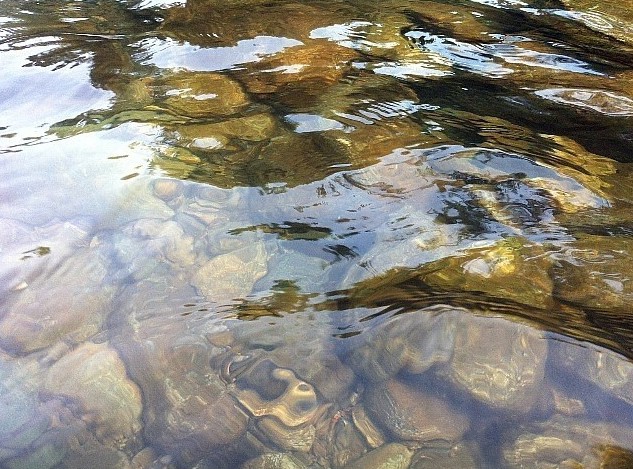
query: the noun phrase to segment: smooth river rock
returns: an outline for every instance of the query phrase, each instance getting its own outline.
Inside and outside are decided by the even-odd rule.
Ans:
[[[160,88],[163,93],[165,105],[174,112],[187,117],[200,118],[230,115],[237,112],[248,104],[248,99],[239,84],[223,74],[196,72],[183,72],[164,77],[159,83]]]
[[[127,375],[125,366],[115,350],[104,344],[97,344],[86,342],[52,365],[46,377],[44,388],[45,392],[69,398],[76,402],[79,407],[78,411],[83,419],[94,423],[96,436],[99,441],[114,448],[123,448],[133,443],[141,429],[142,398],[140,389]]]
[[[512,469],[529,467],[540,468],[618,468],[631,467],[621,464],[632,460],[631,428],[617,425],[590,421],[582,418],[572,418],[556,415],[549,420],[531,424],[526,428],[518,428],[514,430],[516,438],[503,445],[502,452],[504,466]]]
[[[448,290],[460,290],[475,293],[482,293],[492,297],[505,299],[541,308],[547,308],[553,305],[552,297],[553,283],[549,273],[553,263],[541,248],[520,238],[507,238],[487,248],[469,250],[465,254],[448,257],[426,266],[422,278],[426,284]]]
[[[290,454],[286,453],[267,453],[247,461],[241,466],[241,469],[304,469],[308,467]]]
[[[0,321],[0,346],[12,353],[28,353],[46,348],[61,342],[73,344],[80,343],[98,332],[109,312],[115,288],[106,281],[108,270],[108,263],[97,247],[80,249],[71,257],[52,263],[49,274],[45,271],[36,277],[24,283],[23,288],[8,295],[8,304]]]
[[[600,316],[601,311],[625,312],[628,314],[629,306],[633,300],[633,287],[629,279],[633,273],[630,260],[633,249],[633,243],[629,236],[601,236],[582,234],[569,247],[559,259],[554,270],[554,293],[557,298],[588,309],[597,310],[596,315]]]
[[[583,399],[585,405],[595,404],[598,396],[593,395],[593,399],[587,399],[587,396],[591,396],[590,387],[594,386],[606,393],[601,396],[606,398],[615,397],[633,405],[633,363],[627,358],[608,349],[579,342],[570,339],[563,342],[553,342],[550,348],[551,359],[555,369],[562,370],[572,378],[577,385],[573,389],[578,398]]]
[[[350,350],[345,359],[360,376],[373,382],[380,382],[389,379],[402,371],[417,374],[423,373],[434,365],[449,361],[453,353],[454,343],[457,324],[454,317],[463,314],[462,310],[440,306],[398,315],[377,326],[373,329],[365,331],[357,338],[360,342]]]
[[[451,448],[422,448],[416,452],[410,469],[443,469],[448,468],[473,469],[481,467],[477,457],[477,451],[472,447],[466,443],[461,443]]]
[[[517,414],[528,413],[539,397],[542,389],[548,346],[543,332],[526,325],[500,318],[465,315],[459,323],[456,334],[452,359],[441,372],[459,388],[467,392],[475,399],[495,409]]]
[[[267,255],[265,245],[261,242],[256,242],[237,250],[216,256],[203,265],[193,277],[192,284],[211,301],[220,302],[242,298],[250,293],[255,282],[264,276],[267,271]]]
[[[345,469],[408,469],[414,452],[404,445],[397,443],[389,443],[371,451],[345,467]]]
[[[469,427],[469,421],[467,417],[452,407],[445,401],[420,389],[392,379],[383,384],[370,389],[366,395],[367,411],[375,420],[379,424],[395,437],[402,440],[424,443],[433,442],[449,446],[459,441]]]

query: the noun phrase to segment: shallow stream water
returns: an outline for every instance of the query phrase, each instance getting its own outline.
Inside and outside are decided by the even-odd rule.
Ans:
[[[628,1],[544,0],[382,1],[142,0],[0,1],[0,467],[10,469],[186,469],[625,468],[633,466],[633,2]]]

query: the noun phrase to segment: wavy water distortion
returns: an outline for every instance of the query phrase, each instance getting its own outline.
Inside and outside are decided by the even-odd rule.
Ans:
[[[3,0],[0,7],[0,469],[145,469],[612,468],[633,467],[633,171],[633,4],[628,1],[423,0],[419,1],[103,0],[55,1]]]

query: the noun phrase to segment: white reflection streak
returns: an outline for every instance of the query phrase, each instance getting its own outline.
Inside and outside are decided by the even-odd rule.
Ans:
[[[164,68],[182,68],[192,71],[217,71],[234,69],[243,64],[257,62],[268,56],[279,53],[288,48],[303,45],[301,41],[284,37],[258,36],[252,39],[238,41],[235,46],[207,48],[191,44],[187,42],[180,42],[170,39],[163,40],[156,38],[148,39],[140,42],[137,46],[148,53],[142,61],[143,64],[149,64]],[[139,52],[138,57],[143,55]]]

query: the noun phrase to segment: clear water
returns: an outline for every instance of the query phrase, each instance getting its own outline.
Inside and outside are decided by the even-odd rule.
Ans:
[[[632,287],[633,7],[629,2],[541,1],[276,1],[2,1],[0,11],[0,468],[282,468],[633,467],[633,357]]]

